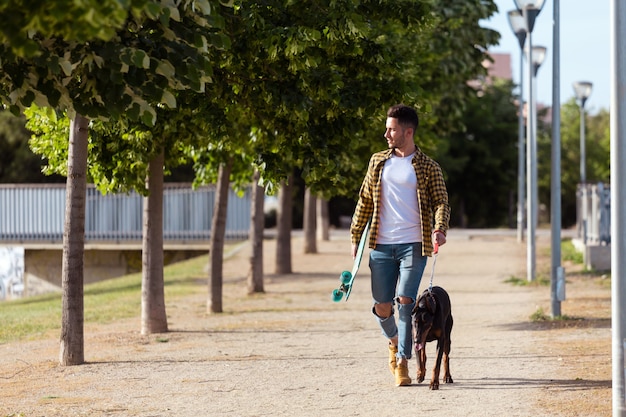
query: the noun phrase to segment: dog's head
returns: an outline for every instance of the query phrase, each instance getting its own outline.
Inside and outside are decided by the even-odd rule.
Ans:
[[[425,291],[418,299],[412,312],[413,337],[416,352],[424,348],[433,325],[435,318],[437,307],[437,301],[433,293],[429,291]]]

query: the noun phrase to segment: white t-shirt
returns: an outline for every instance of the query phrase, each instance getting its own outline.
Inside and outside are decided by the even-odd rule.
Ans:
[[[403,157],[393,156],[385,162],[382,173],[381,200],[380,222],[377,237],[377,244],[400,244],[422,242],[420,210],[417,195],[417,179],[412,163],[413,154]]]

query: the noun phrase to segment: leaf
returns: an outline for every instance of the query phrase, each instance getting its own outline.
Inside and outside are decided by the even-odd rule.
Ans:
[[[159,60],[157,66],[155,70],[156,74],[162,75],[167,78],[173,78],[176,72],[174,67],[169,61],[161,60]]]
[[[164,90],[161,102],[162,103],[166,104],[169,108],[176,108],[177,105],[175,96],[169,91],[168,90]]]
[[[62,57],[59,61],[59,64],[61,68],[65,75],[69,77],[70,76],[72,75],[72,66],[71,62],[63,58]]]
[[[210,3],[206,0],[195,0],[193,4],[195,9],[196,7],[200,9],[201,12],[205,15],[210,15],[212,10],[211,7]]]
[[[132,61],[134,65],[141,68],[148,69],[150,68],[150,60],[148,55],[142,50],[136,50],[134,52]]]

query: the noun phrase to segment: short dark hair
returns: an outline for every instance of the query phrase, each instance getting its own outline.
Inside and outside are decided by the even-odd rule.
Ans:
[[[415,132],[419,124],[419,120],[417,112],[413,108],[403,104],[398,104],[389,108],[387,113],[387,117],[392,118],[397,118],[400,125],[405,126],[412,127]]]

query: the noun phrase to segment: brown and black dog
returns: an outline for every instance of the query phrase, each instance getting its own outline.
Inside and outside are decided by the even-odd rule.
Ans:
[[[431,289],[427,289],[420,295],[412,312],[413,337],[418,364],[417,382],[420,383],[424,381],[426,370],[426,343],[437,340],[437,358],[429,387],[433,390],[439,390],[439,379],[441,363],[443,357],[444,375],[442,380],[446,383],[453,383],[449,367],[449,357],[451,342],[450,338],[453,324],[453,318],[451,312],[451,303],[448,293],[441,287],[435,286]]]

